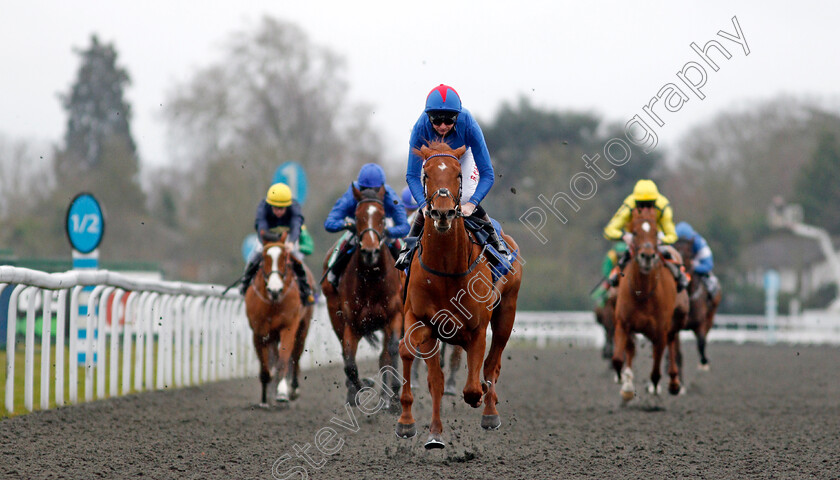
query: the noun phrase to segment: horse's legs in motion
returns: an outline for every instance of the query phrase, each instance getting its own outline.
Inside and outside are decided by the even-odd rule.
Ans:
[[[411,391],[411,375],[412,365],[415,359],[415,353],[423,354],[432,352],[435,345],[430,329],[424,325],[416,326],[417,320],[407,307],[405,317],[406,333],[399,345],[399,352],[403,365],[403,377],[406,381],[402,388],[400,399],[402,410],[396,430],[397,436],[403,438],[413,438],[416,434],[415,420],[412,414],[413,395]]]
[[[680,350],[679,331],[670,333],[668,338],[669,364],[668,372],[670,377],[669,388],[669,393],[675,395],[680,394],[681,388],[680,371],[681,373],[682,356]]]
[[[393,374],[386,377],[384,367],[390,367],[396,370],[398,366],[399,353],[400,333],[402,329],[402,314],[398,313],[384,329],[383,348],[380,358],[380,375],[382,392],[381,396],[385,403],[385,408],[392,410],[392,413],[397,413],[395,410],[398,404],[395,398],[400,387],[400,379],[395,377]],[[390,378],[390,385],[388,385],[388,378]]]
[[[266,407],[268,406],[267,397],[267,387],[271,379],[271,374],[269,370],[269,347],[263,340],[263,336],[255,334],[253,336],[253,341],[256,353],[260,363],[260,379],[262,387],[261,401],[260,406]]]
[[[617,377],[622,385],[620,393],[623,400],[626,402],[633,399],[635,395],[635,388],[633,384],[633,380],[632,363],[635,352],[635,344],[633,333],[626,330],[625,324],[625,320],[616,318],[614,334],[614,349],[612,361]],[[623,366],[626,355],[626,367]]]
[[[301,320],[295,339],[294,348],[291,356],[292,380],[291,386],[292,388],[290,399],[293,400],[297,399],[299,395],[298,391],[299,387],[300,359],[304,350],[305,341],[309,327],[309,323],[305,318]]]
[[[442,438],[442,422],[440,416],[442,395],[443,397],[444,378],[443,371],[440,364],[439,354],[424,359],[428,370],[428,384],[429,390],[432,400],[432,420],[430,426],[430,436],[425,445],[425,449],[441,448],[445,447]],[[434,348],[436,340],[432,338],[425,343],[427,347]]]
[[[289,400],[290,396],[290,391],[288,379],[289,375],[290,360],[295,347],[296,336],[300,325],[296,323],[291,326],[281,329],[280,334],[280,340],[279,357],[277,361],[277,376],[278,382],[276,396],[277,401],[285,402]]]
[[[653,364],[650,377],[652,388],[651,394],[659,394],[659,382],[661,378],[661,364],[666,345],[665,339],[661,338],[661,336],[657,336],[652,342],[653,346]],[[670,362],[672,364],[676,361],[672,354],[673,353],[669,348]],[[669,365],[669,372],[671,368],[677,368],[673,365]]]
[[[460,368],[461,357],[463,352],[462,347],[451,345],[452,351],[449,360],[449,375],[446,379],[444,391],[444,395],[456,396],[457,392],[457,383],[456,379],[457,373]],[[443,359],[443,350],[441,353],[441,359]]]
[[[342,352],[346,377],[347,397],[346,402],[352,406],[356,406],[356,393],[361,390],[362,386],[358,373],[358,367],[356,361],[356,354],[360,338],[353,332],[348,321],[345,325],[342,346]]]
[[[489,385],[485,400],[485,404],[481,424],[483,429],[498,429],[501,425],[501,420],[496,407],[498,401],[496,386],[500,375],[501,365],[501,357],[511,333],[514,323],[516,304],[516,298],[504,298],[501,304],[497,306],[493,313],[491,320],[492,333],[491,344],[487,357],[484,363],[484,378]]]
[[[481,404],[483,394],[487,388],[480,380],[481,370],[486,344],[486,330],[482,331],[476,331],[473,342],[466,346],[468,371],[466,384],[463,391],[465,402],[474,408],[478,408]]]

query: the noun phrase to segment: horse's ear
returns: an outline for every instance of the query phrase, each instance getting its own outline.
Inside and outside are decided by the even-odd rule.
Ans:
[[[423,158],[428,158],[432,153],[432,151],[428,146],[424,145],[418,149],[414,149],[414,152],[418,154]]]
[[[361,199],[361,195],[362,196],[360,191],[356,186],[355,184],[351,183],[353,194],[354,197],[357,201]]]
[[[383,199],[384,199],[384,197],[386,190],[384,185],[381,185],[377,191],[377,195],[380,200]]]
[[[459,158],[463,156],[466,151],[466,146],[462,146],[460,147],[454,151],[454,155]]]

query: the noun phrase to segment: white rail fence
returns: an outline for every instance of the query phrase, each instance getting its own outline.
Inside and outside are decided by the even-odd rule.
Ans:
[[[840,345],[840,315],[822,311],[807,311],[797,316],[778,316],[770,320],[761,315],[736,315],[720,314],[716,316],[714,326],[708,336],[710,342],[733,342],[737,343],[754,342],[769,344],[779,343]],[[517,313],[512,339],[516,339],[536,342],[537,346],[543,347],[550,343],[564,342],[584,346],[602,347],[605,340],[603,328],[597,324],[593,313],[589,311],[531,312],[523,311]],[[684,341],[693,341],[694,336],[693,332],[683,331],[680,338]]]
[[[244,315],[244,304],[237,292],[222,297],[222,286],[133,279],[120,274],[103,270],[70,272],[50,274],[30,269],[2,266],[0,270],[0,292],[11,284],[16,284],[9,300],[6,346],[5,408],[9,413],[14,410],[16,331],[20,299],[26,302],[26,326],[24,344],[24,405],[29,412],[34,409],[35,355],[35,327],[37,312],[41,312],[40,371],[40,409],[48,409],[51,397],[59,407],[65,403],[65,397],[72,403],[80,402],[79,353],[84,353],[84,401],[121,395],[131,392],[194,385],[198,383],[256,374],[258,365],[252,351],[250,329]],[[65,370],[65,325],[69,326],[69,361]],[[86,302],[87,314],[84,318],[78,313],[81,302]],[[68,380],[69,390],[65,396],[65,374]],[[93,291],[83,292],[84,286],[94,286]],[[86,332],[82,339],[78,335],[80,327]],[[56,359],[52,359],[54,337]],[[54,316],[56,332],[51,332]]]

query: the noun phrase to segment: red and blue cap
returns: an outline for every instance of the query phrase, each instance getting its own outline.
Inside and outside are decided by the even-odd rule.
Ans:
[[[462,107],[460,98],[458,94],[452,87],[442,84],[431,90],[426,99],[425,112],[436,111],[447,111],[459,113]]]

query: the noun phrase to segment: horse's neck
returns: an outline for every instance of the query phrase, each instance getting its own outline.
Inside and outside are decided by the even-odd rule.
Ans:
[[[642,273],[641,269],[636,260],[633,258],[628,267],[629,271],[627,275],[631,291],[636,292],[636,296],[639,298],[644,298],[652,292],[656,285],[656,279],[660,269],[664,265],[658,264],[647,274]]]
[[[472,246],[462,218],[456,218],[451,226],[450,232],[440,234],[434,227],[433,220],[427,217],[421,241],[424,253],[423,262],[433,269],[441,271],[449,271],[455,266],[462,267],[469,264]]]

